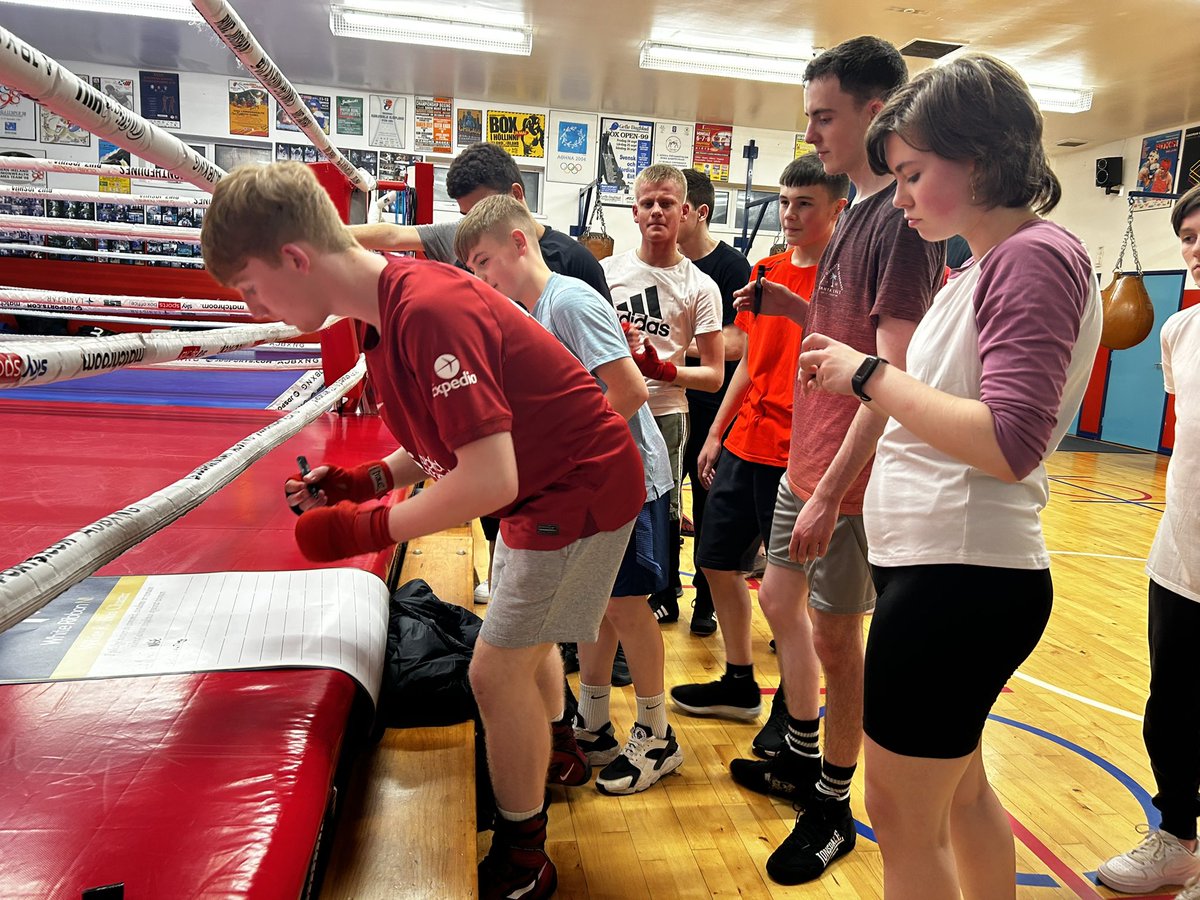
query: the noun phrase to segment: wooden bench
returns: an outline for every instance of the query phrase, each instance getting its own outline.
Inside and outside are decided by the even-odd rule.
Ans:
[[[383,739],[357,762],[337,825],[332,851],[320,894],[321,900],[400,900],[410,898],[477,898],[476,862],[474,725],[469,722],[450,726],[387,730]],[[471,608],[473,587],[473,553],[471,528],[466,525],[408,543],[399,583],[422,577],[441,599]]]

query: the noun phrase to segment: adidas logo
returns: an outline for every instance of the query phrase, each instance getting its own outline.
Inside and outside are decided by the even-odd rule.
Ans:
[[[824,866],[827,866],[844,840],[840,833],[835,832],[828,844],[820,851],[816,855],[821,861]]]

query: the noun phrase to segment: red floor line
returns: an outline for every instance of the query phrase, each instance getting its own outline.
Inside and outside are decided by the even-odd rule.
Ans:
[[[1068,866],[1039,839],[1009,813],[1008,815],[1014,835],[1047,866],[1054,875],[1077,897],[1086,900],[1103,900],[1102,895],[1086,880]]]

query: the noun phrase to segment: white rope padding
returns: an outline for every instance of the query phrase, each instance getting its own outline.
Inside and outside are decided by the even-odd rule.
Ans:
[[[181,360],[145,365],[133,365],[128,368],[135,369],[218,370],[243,371],[282,370],[306,370],[321,369],[322,360],[317,358],[271,359],[210,357],[187,360]]]
[[[200,313],[225,318],[247,318],[251,315],[246,304],[240,301],[224,300],[189,299],[185,298],[174,299],[139,296],[101,295],[84,294],[66,291],[36,290],[0,285],[0,303],[12,307],[43,309],[64,312],[86,312],[93,307],[109,309],[131,309],[150,311],[169,316]]]
[[[83,580],[107,563],[188,512],[229,483],[261,457],[290,438],[322,414],[362,379],[366,371],[365,358],[361,357],[356,366],[313,400],[242,440],[177,481],[143,499],[99,519],[0,574],[0,632],[34,614],[63,591]]]
[[[289,388],[267,406],[267,410],[285,411],[306,402],[322,389],[324,382],[324,373],[320,369],[303,375]]]
[[[376,179],[363,169],[357,169],[330,141],[294,87],[269,56],[227,0],[192,0],[192,4],[241,63],[252,73],[320,152],[335,165],[356,189],[366,192],[373,191],[376,186]]]
[[[0,82],[43,104],[46,108],[160,167],[177,173],[183,180],[209,192],[226,173],[176,137],[113,100],[80,79],[53,59],[0,26]]]
[[[162,332],[115,335],[51,343],[7,343],[0,353],[0,389],[57,382],[109,372],[137,363],[142,365],[213,355],[251,347],[261,343],[295,337],[302,332],[282,323],[237,326],[223,329],[188,333]]]
[[[200,229],[169,226],[142,225],[127,223],[107,223],[98,221],[15,215],[0,215],[0,231],[24,232],[38,234],[66,234],[94,238],[109,238],[135,240],[170,241],[200,245]]]
[[[12,171],[54,172],[127,178],[134,180],[154,180],[183,183],[184,179],[174,173],[161,169],[149,167],[134,167],[78,161],[6,157],[0,157],[0,173]]]
[[[241,322],[209,321],[198,321],[177,319],[138,317],[130,313],[109,315],[87,312],[61,312],[39,308],[25,309],[0,305],[0,314],[20,315],[32,318],[42,318],[76,320],[91,322],[104,322],[125,325],[151,326],[166,330],[184,328],[207,329],[211,330],[244,327]],[[78,336],[59,336],[66,340],[80,340]]]
[[[207,208],[211,201],[209,196],[191,197],[131,194],[102,192],[0,184],[0,196],[9,197],[98,203],[122,205],[150,205],[183,208]],[[3,167],[1,156],[0,168]]]
[[[161,256],[113,251],[99,251],[80,249],[61,248],[19,243],[0,243],[0,250],[16,250],[38,255],[71,256],[80,256],[110,259],[125,259],[144,262],[153,261],[175,263],[196,267],[204,266],[203,260],[196,257]]]

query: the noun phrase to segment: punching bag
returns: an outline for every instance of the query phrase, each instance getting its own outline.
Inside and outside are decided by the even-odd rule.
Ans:
[[[1133,231],[1133,208],[1130,204],[1123,244],[1113,274],[1113,280],[1101,291],[1103,322],[1100,344],[1112,350],[1128,349],[1138,344],[1148,336],[1153,328],[1155,315],[1154,308],[1143,282],[1143,276]],[[1136,274],[1121,274],[1126,246],[1132,250]]]
[[[587,248],[598,261],[612,256],[614,250],[614,240],[607,234],[601,199],[598,193],[586,231],[577,238],[578,242]],[[599,222],[599,231],[595,231],[595,222],[598,216]]]

